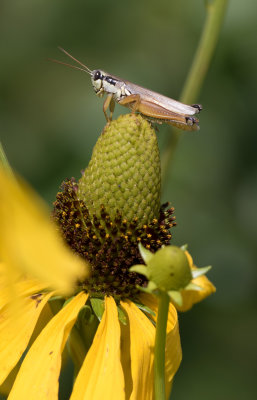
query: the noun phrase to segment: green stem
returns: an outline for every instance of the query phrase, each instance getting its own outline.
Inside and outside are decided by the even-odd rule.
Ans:
[[[168,316],[169,302],[169,297],[166,292],[161,292],[159,298],[158,313],[156,329],[155,345],[154,364],[154,382],[155,396],[155,400],[166,400],[165,387],[165,356],[166,334],[167,320]]]
[[[224,18],[228,0],[213,0],[212,2],[206,1],[206,8],[207,14],[201,37],[199,43],[192,65],[185,83],[180,99],[181,102],[189,104],[196,102],[198,96],[205,78],[213,55],[216,47],[219,35]],[[164,182],[167,174],[169,165],[176,147],[180,133],[180,130],[174,129],[172,134],[168,139],[168,141],[165,147],[165,151],[162,157],[162,181]]]
[[[6,172],[12,177],[14,177],[14,175],[11,167],[6,156],[4,149],[1,142],[0,143],[0,164],[2,164]]]

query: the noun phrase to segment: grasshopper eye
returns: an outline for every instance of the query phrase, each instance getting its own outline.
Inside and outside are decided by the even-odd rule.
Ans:
[[[101,79],[103,78],[101,72],[102,71],[97,70],[94,74],[93,80],[94,78],[95,82],[96,80]]]

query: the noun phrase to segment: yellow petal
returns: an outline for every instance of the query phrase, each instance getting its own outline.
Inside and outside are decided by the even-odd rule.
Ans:
[[[154,352],[155,330],[153,325],[145,315],[133,302],[129,301],[123,302],[122,300],[121,305],[126,312],[129,320],[130,338],[131,371],[133,387],[132,392],[129,398],[131,400],[136,400],[140,399],[149,400],[153,400],[153,368]]]
[[[176,304],[176,308],[180,311],[186,311],[192,308],[193,305],[203,300],[211,294],[215,292],[216,290],[215,286],[211,283],[205,275],[202,275],[197,278],[193,279],[192,282],[193,283],[202,288],[203,289],[199,291],[193,290],[182,290],[181,293],[183,298],[183,302],[182,306],[177,306]],[[197,269],[197,268],[193,263],[193,261],[191,256],[187,251],[185,252],[188,258],[189,264],[191,269]]]
[[[1,311],[0,316],[0,384],[2,383],[19,360],[26,348],[30,339],[38,319],[43,308],[50,297],[51,297],[52,293],[42,294],[21,300],[19,312],[14,314],[16,318],[13,318],[13,313],[8,306],[4,307]]]
[[[22,272],[31,277],[37,278],[51,288],[58,290],[64,294],[71,293],[76,281],[84,276],[87,270],[86,264],[79,258],[74,255],[63,243],[55,225],[50,220],[49,213],[43,203],[32,190],[25,186],[25,184],[20,185],[0,168],[0,254],[1,260],[5,262],[9,269]]]
[[[117,307],[112,297],[105,297],[105,311],[96,333],[94,340],[77,377],[70,400],[125,400],[124,384],[124,380],[120,357],[120,327],[118,318]]]
[[[58,382],[61,364],[61,354],[71,329],[75,322],[78,314],[81,308],[85,303],[88,297],[85,293],[81,292],[66,305],[59,313],[54,316],[35,341],[31,347],[24,360],[18,374],[13,387],[7,400],[58,400]]]
[[[17,282],[13,282],[11,286],[10,284],[9,286],[8,281],[5,280],[5,287],[1,286],[0,297],[0,309],[7,304],[8,304],[13,300],[17,300],[17,299],[22,297],[24,298],[32,295],[36,293],[40,293],[42,291],[46,289],[45,285],[35,280],[29,279],[22,279]]]
[[[177,312],[175,307],[170,302],[169,308],[168,319],[167,323],[166,350],[165,364],[166,380],[166,395],[168,399],[172,383],[173,378],[180,365],[182,357],[182,353],[180,340],[178,320]],[[154,311],[156,315],[152,318],[157,322],[158,300],[154,296],[143,293],[140,296],[141,302]]]

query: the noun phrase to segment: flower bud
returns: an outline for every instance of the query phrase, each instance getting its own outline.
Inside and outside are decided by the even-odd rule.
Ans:
[[[147,267],[149,279],[154,282],[159,289],[166,291],[175,290],[179,290],[186,287],[188,285],[192,278],[191,270],[189,266],[188,260],[184,252],[181,248],[174,246],[165,246],[156,252],[154,256],[150,260]]]

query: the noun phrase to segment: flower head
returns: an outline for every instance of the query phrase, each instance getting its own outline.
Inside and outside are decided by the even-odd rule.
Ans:
[[[139,242],[153,254],[164,245],[169,245],[171,237],[170,228],[175,225],[172,208],[160,205],[160,164],[158,147],[154,131],[144,119],[135,115],[125,115],[107,125],[96,145],[89,165],[78,184],[73,178],[64,182],[54,204],[53,218],[57,224],[59,231],[75,255],[75,260],[84,259],[85,265],[90,265],[90,277],[78,274],[71,298],[49,291],[49,284],[39,288],[39,281],[30,281],[26,275],[15,282],[15,289],[22,301],[22,311],[14,321],[10,316],[10,309],[3,298],[0,325],[0,383],[4,380],[19,361],[21,355],[27,351],[8,399],[57,399],[62,352],[67,346],[75,366],[76,379],[71,396],[71,400],[86,399],[153,399],[153,354],[157,308],[157,299],[151,294],[142,293],[137,287],[147,287],[148,278],[129,270],[133,264],[142,264],[143,260],[138,248]],[[166,362],[167,395],[181,360],[181,351],[176,307],[170,303],[167,329]],[[36,250],[30,251],[30,242],[35,243],[28,235],[26,246],[30,265],[36,264],[41,253]],[[6,255],[10,249],[5,242],[1,250]],[[28,212],[24,221],[30,222],[31,216]],[[41,320],[41,316],[47,311],[47,317]],[[41,279],[41,274],[34,273],[37,279]],[[18,241],[22,229],[15,236]],[[5,257],[7,266],[11,258]],[[24,212],[21,207],[17,214]],[[39,238],[44,243],[44,236]],[[34,331],[36,325],[40,327]]]

